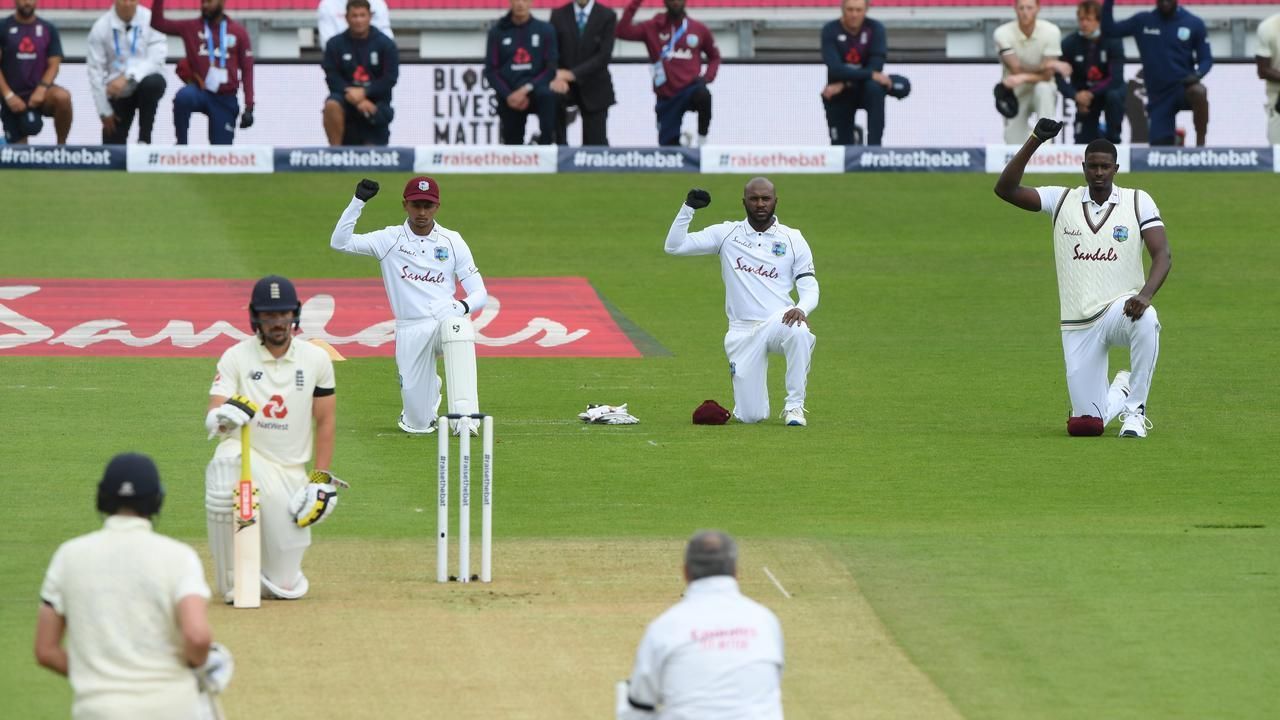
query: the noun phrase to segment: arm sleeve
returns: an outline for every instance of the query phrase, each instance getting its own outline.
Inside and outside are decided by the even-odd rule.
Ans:
[[[558,67],[558,45],[553,27],[548,23],[544,23],[537,33],[542,37],[542,45],[543,61],[541,71],[528,81],[534,85],[544,88],[549,87],[550,82],[553,78]]]
[[[189,596],[196,596],[208,600],[211,596],[211,592],[205,580],[202,565],[196,552],[191,547],[185,547],[180,566],[180,573],[174,586],[172,599],[175,603]]]
[[[347,82],[340,72],[338,58],[342,54],[335,37],[326,44],[322,61],[322,67],[330,93],[341,95],[345,90]]]
[[[326,353],[317,376],[315,386],[316,390],[324,389],[332,392],[336,387],[336,382],[334,368],[332,359]]]
[[[66,612],[62,584],[64,550],[65,546],[61,546],[55,551],[43,581],[40,593],[41,600],[48,605],[60,616],[65,616]]]
[[[714,37],[708,28],[706,32],[707,43],[703,50],[704,53],[707,58],[707,64],[702,76],[705,82],[709,84],[713,82],[716,78],[721,61],[721,55],[719,50],[715,43]]]
[[[478,271],[464,278],[461,282],[466,295],[463,299],[468,308],[468,314],[473,315],[487,304],[488,296],[482,277]]]
[[[818,306],[819,292],[818,282],[815,275],[816,270],[810,246],[802,234],[796,233],[793,243],[795,257],[792,267],[792,271],[799,299],[796,305],[808,315]]]
[[[645,34],[643,25],[638,25],[634,23],[635,16],[643,0],[630,0],[616,26],[616,37],[621,39],[644,42]]]
[[[1138,218],[1140,231],[1153,227],[1164,226],[1160,213],[1152,197],[1145,191],[1137,190],[1138,198]]]
[[[139,81],[150,75],[163,72],[167,58],[167,43],[163,34],[147,27],[146,32],[146,63],[138,68],[138,76],[134,79]]]
[[[171,21],[164,17],[164,0],[154,0],[151,9],[152,14],[151,21],[151,27],[161,33],[173,35],[180,35],[182,31],[182,23],[179,21]]]
[[[512,90],[503,78],[499,55],[499,34],[497,26],[491,28],[487,37],[484,76],[497,93],[499,100],[505,101],[510,94]]]
[[[1062,186],[1046,186],[1034,188],[1039,195],[1041,206],[1040,211],[1052,217],[1056,207],[1063,194],[1067,192],[1067,188]]]
[[[331,236],[331,248],[350,254],[371,256],[380,260],[388,254],[394,245],[395,236],[385,231],[379,231],[363,234],[354,234],[354,230],[365,203],[354,196],[341,216]]]
[[[237,53],[243,89],[246,110],[252,109],[254,105],[254,94],[253,55],[248,32],[241,26],[237,33]]]
[[[1197,66],[1197,74],[1202,78],[1206,76],[1212,68],[1213,64],[1212,52],[1207,37],[1207,32],[1202,22],[1199,29],[1199,40],[1196,48]]]
[[[1140,14],[1136,14],[1123,21],[1115,21],[1114,16],[1114,0],[1104,0],[1102,7],[1101,22],[1101,33],[1107,37],[1122,37],[1134,35],[1139,24],[1138,19]]]
[[[113,114],[105,89],[108,61],[105,33],[110,34],[109,24],[101,19],[95,23],[88,36],[86,55],[86,70],[92,98],[99,116],[103,117]]]
[[[872,26],[875,29],[869,49],[869,56],[865,66],[872,72],[882,72],[887,56],[887,31],[884,25],[879,22]]]
[[[699,232],[689,233],[688,229],[695,211],[687,205],[682,205],[668,232],[665,242],[665,253],[673,255],[704,255],[719,253],[723,240],[719,226],[713,226]]]
[[[1049,22],[1050,31],[1047,35],[1046,45],[1043,54],[1044,58],[1059,58],[1063,55],[1062,48],[1062,34],[1060,28]]]
[[[614,46],[617,21],[617,15],[613,10],[600,5],[601,9],[606,11],[606,23],[601,32],[601,40],[597,50],[578,65],[570,69],[579,80],[583,77],[599,71],[606,67],[611,58]]]
[[[366,92],[369,97],[376,100],[390,100],[392,91],[398,81],[399,63],[398,50],[393,40],[388,37],[381,44],[381,50],[384,54],[384,71],[381,77],[374,79]]]
[[[63,58],[64,55],[60,40],[60,34],[55,26],[48,24],[46,26],[49,30],[50,36],[50,40],[47,52],[47,58]]]
[[[802,310],[807,315],[811,314],[818,305],[819,301],[819,285],[815,276],[809,275],[805,275],[797,280],[796,284],[798,295],[798,301],[795,306]]]
[[[372,24],[385,34],[390,38],[394,39],[394,35],[392,30],[390,16],[389,8],[385,0],[372,0],[371,4],[372,14]]]
[[[217,372],[209,392],[210,396],[230,397],[238,393],[240,373],[232,351],[228,350],[221,357],[217,365]]]
[[[661,703],[660,675],[662,662],[661,649],[656,639],[657,632],[651,624],[641,641],[637,651],[632,673],[628,685],[628,701],[633,710],[653,712]]]

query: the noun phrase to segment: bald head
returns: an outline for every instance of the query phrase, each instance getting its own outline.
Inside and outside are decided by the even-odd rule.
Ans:
[[[750,180],[744,187],[744,199],[754,194],[767,194],[771,196],[775,194],[775,188],[773,183],[765,177],[757,177]]]
[[[777,199],[773,183],[765,177],[756,177],[749,181],[744,188],[743,204],[747,214],[748,221],[755,230],[763,232],[773,223],[774,213],[776,209]]]
[[[688,581],[720,575],[736,576],[737,546],[733,539],[726,533],[716,530],[700,531],[691,538],[687,546],[685,556],[685,574]]]

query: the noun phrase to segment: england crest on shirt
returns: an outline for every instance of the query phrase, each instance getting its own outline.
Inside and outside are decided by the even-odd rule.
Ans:
[[[781,257],[786,254],[786,244],[781,241],[775,241],[772,245],[772,253],[776,256]]]
[[[439,246],[434,249],[434,256],[436,260],[442,262],[447,260],[449,256],[448,248],[444,246]]]

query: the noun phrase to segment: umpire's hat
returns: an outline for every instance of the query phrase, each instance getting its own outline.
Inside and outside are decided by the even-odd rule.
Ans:
[[[98,487],[97,508],[99,512],[114,514],[120,509],[126,507],[147,518],[158,512],[163,502],[164,492],[156,465],[149,456],[138,453],[122,453],[113,457],[106,467]]]
[[[904,76],[892,73],[889,77],[891,84],[887,91],[887,95],[900,99],[906,98],[910,94],[911,88],[911,84],[908,78]]]
[[[292,311],[294,316],[294,324],[298,322],[301,308],[296,290],[293,285],[288,279],[278,275],[269,275],[257,281],[253,289],[249,308],[252,327],[256,330],[258,326],[257,313],[264,312]]]
[[[999,113],[1006,118],[1013,118],[1018,114],[1019,106],[1018,100],[1013,90],[1007,87],[1002,83],[997,83],[994,88],[995,105]]]

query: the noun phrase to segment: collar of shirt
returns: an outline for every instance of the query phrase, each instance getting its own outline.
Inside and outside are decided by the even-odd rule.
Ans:
[[[573,4],[573,8],[575,20],[579,11],[584,12],[588,18],[595,5],[595,0],[591,0],[584,6],[579,6],[576,1]]]
[[[742,223],[745,230],[750,233],[758,233],[768,235],[777,234],[780,224],[776,215],[772,218],[770,226],[763,231],[757,231],[750,223],[749,219],[744,219]]]
[[[1120,198],[1120,187],[1113,185],[1112,193],[1105,203],[1101,204],[1093,202],[1091,195],[1086,188],[1086,192],[1082,194],[1082,204],[1089,204],[1096,209],[1100,209],[1104,207],[1108,204],[1115,204],[1119,202]]]
[[[284,354],[276,359],[267,348],[265,344],[260,341],[257,347],[259,359],[265,362],[279,361],[280,362],[294,362],[296,353],[297,341],[297,336],[294,336],[288,348]]]
[[[427,242],[434,243],[438,242],[437,232],[440,226],[438,222],[433,222],[431,231],[426,235],[419,235],[414,232],[407,218],[403,224],[403,229],[406,237],[411,242]]]
[[[104,522],[104,529],[116,531],[128,531],[151,530],[152,526],[151,521],[145,518],[135,516],[123,515],[111,515],[106,518]]]
[[[739,586],[735,577],[726,575],[718,575],[695,580],[689,583],[684,594],[684,598],[689,598],[717,594],[740,594]]]

